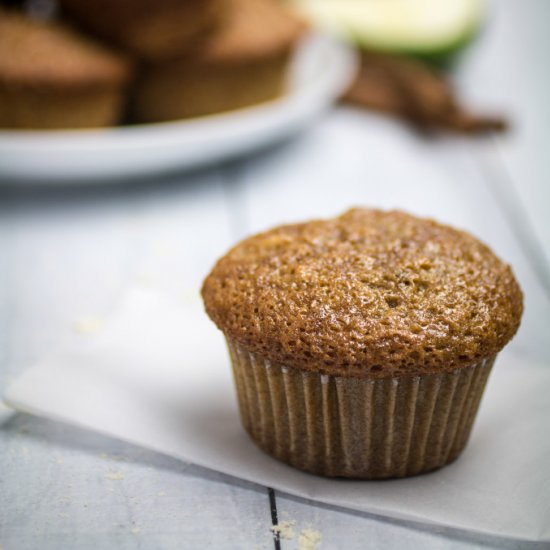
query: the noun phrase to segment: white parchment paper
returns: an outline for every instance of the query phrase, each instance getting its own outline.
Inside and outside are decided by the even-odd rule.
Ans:
[[[510,538],[550,542],[550,365],[536,365],[503,353],[491,376],[470,443],[456,462],[436,472],[408,479],[384,481],[358,481],[327,479],[307,474],[278,462],[260,451],[250,440],[240,425],[231,373],[223,340],[198,303],[190,305],[148,289],[132,289],[99,334],[86,338],[81,349],[62,353],[39,362],[11,384],[4,397],[7,404],[17,409],[84,427],[234,476],[318,501],[391,517]]]

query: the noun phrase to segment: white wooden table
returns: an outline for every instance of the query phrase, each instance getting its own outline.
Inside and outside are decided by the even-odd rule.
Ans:
[[[487,31],[462,66],[456,78],[464,93],[481,103],[500,106],[513,116],[515,130],[510,136],[480,140],[451,138],[424,140],[393,120],[345,108],[336,108],[306,133],[261,156],[196,173],[130,185],[78,189],[2,188],[0,192],[0,389],[50,349],[86,338],[85,331],[106,314],[126,287],[138,280],[180,296],[195,292],[215,259],[240,237],[282,222],[334,215],[353,205],[402,208],[471,230],[512,264],[526,294],[526,311],[520,332],[507,350],[550,363],[548,340],[550,321],[550,225],[548,221],[550,164],[547,131],[550,120],[550,70],[542,65],[550,49],[550,4],[544,0],[499,3]],[[522,548],[538,546],[407,524],[326,506],[275,492],[270,500],[269,490],[113,440],[60,424],[0,409],[0,549],[5,550],[35,549],[160,548],[298,548],[298,532],[309,527],[322,533],[321,548],[428,548]],[[294,520],[295,539],[274,542],[271,529],[274,501],[279,520]]]

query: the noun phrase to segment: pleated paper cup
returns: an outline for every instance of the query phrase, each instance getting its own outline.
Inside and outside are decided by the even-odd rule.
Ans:
[[[473,366],[446,373],[383,379],[329,376],[275,364],[245,350],[234,342],[228,340],[241,418],[246,430],[261,449],[272,456],[295,467],[324,476],[370,479],[393,478],[415,475],[437,469],[455,460],[466,445],[495,356],[488,358]]]

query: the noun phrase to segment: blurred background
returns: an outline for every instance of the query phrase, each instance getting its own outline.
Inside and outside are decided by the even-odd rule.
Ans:
[[[185,304],[196,302],[201,282],[217,258],[241,237],[281,223],[335,215],[354,205],[401,209],[472,231],[512,265],[526,295],[526,316],[508,352],[540,362],[550,362],[547,340],[550,317],[550,166],[547,131],[550,126],[550,72],[548,68],[550,4],[544,0],[286,0],[95,0],[0,2],[0,389],[51,350],[67,344],[77,346],[98,331],[121,296],[135,284],[162,290]],[[4,549],[109,546],[135,548],[138,535],[147,547],[174,548],[179,540],[211,547],[249,547],[266,543],[263,495],[253,487],[113,441],[24,415],[10,417],[0,428],[0,544]],[[302,520],[324,525],[324,544],[335,549],[345,536],[346,548],[360,548],[364,531],[396,544],[405,539],[415,546],[491,547],[492,541],[464,540],[449,532],[427,533],[389,525],[376,531],[376,521],[283,497],[283,504]],[[128,481],[116,487],[105,483],[104,474],[121,455]],[[209,525],[208,542],[199,531]],[[197,501],[204,507],[197,521]]]

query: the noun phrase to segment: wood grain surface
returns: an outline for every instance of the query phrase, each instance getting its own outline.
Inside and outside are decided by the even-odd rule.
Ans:
[[[422,138],[395,121],[348,107],[336,107],[311,129],[263,155],[194,173],[124,186],[77,188],[0,188],[0,389],[36,360],[56,347],[77,344],[95,329],[128,284],[138,280],[183,297],[196,294],[206,272],[229,245],[245,235],[283,222],[334,215],[354,205],[401,208],[470,230],[512,264],[526,295],[526,311],[520,331],[507,350],[550,364],[550,349],[547,344],[550,321],[550,224],[548,220],[550,168],[547,131],[550,120],[550,74],[548,67],[550,4],[544,0],[495,2],[484,36],[467,52],[456,77],[462,92],[476,102],[511,114],[514,131],[505,137],[479,139],[444,137],[437,140]],[[528,548],[520,543],[479,537],[446,529],[435,529],[337,509],[275,492],[101,436],[0,408],[0,546],[1,550],[60,549],[298,548],[304,529],[318,531],[322,538],[318,548],[450,549],[485,548]],[[271,529],[275,511],[279,522],[287,521],[294,537],[274,539]]]

